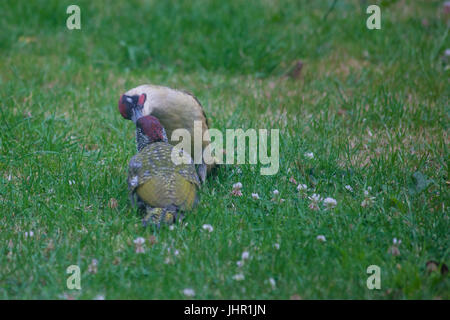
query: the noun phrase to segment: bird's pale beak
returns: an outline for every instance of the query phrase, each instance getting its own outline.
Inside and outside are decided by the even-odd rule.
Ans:
[[[138,120],[142,117],[143,117],[142,111],[142,107],[138,106],[135,106],[131,108],[131,120],[136,124]]]

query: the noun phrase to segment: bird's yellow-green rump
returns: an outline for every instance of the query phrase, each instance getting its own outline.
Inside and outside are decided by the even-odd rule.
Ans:
[[[139,206],[146,211],[146,215],[144,219],[144,224],[151,222],[158,224],[162,222],[170,223],[177,218],[181,212],[190,210],[195,206],[198,197],[197,193],[197,189],[200,185],[200,181],[191,158],[186,154],[183,155],[191,162],[176,164],[172,159],[173,146],[167,143],[164,129],[156,118],[151,116],[146,116],[138,119],[136,123],[138,131],[141,136],[141,148],[138,153],[132,158],[129,164],[128,183],[130,193],[133,203],[137,202]],[[183,153],[180,149],[175,151]]]

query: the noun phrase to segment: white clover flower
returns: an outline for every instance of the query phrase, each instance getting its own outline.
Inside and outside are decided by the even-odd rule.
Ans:
[[[240,274],[237,274],[232,277],[234,279],[232,280],[241,281],[245,279],[245,277],[242,273],[238,273]]]
[[[244,251],[242,254],[242,260],[250,259],[249,258],[249,252],[248,251]]]
[[[450,57],[450,49],[446,49],[444,53],[444,54],[446,57]],[[450,7],[450,4],[449,5]]]
[[[242,183],[240,182],[236,182],[238,183],[233,184],[233,189],[241,189],[242,187]]]
[[[179,255],[179,250],[175,249],[174,251],[174,255],[177,256]]]
[[[328,197],[324,199],[323,202],[326,208],[326,209],[330,209],[334,208],[337,204],[337,202],[334,198]]]
[[[139,237],[134,240],[132,241],[137,245],[141,245],[145,243],[145,239],[143,237]]]
[[[308,198],[311,202],[309,206],[310,209],[314,210],[318,210],[319,208],[319,203],[322,199],[323,198],[319,195],[314,193],[313,195],[308,197]]]
[[[325,236],[323,235],[319,235],[315,238],[318,240],[322,242],[325,242],[326,240]]]
[[[138,253],[144,253],[145,251],[144,247],[145,239],[141,237],[139,237],[134,240],[133,241],[135,245],[135,252]]]
[[[240,260],[236,262],[236,263],[238,267],[242,267],[244,264],[244,262]]]
[[[32,231],[28,231],[30,232],[25,232],[25,234],[24,234],[26,238],[31,237],[35,236],[34,235],[34,232]]]
[[[169,227],[169,231],[170,229],[171,231],[175,229],[174,225],[170,225]]]
[[[313,159],[314,157],[314,156],[313,152],[306,152],[304,155],[305,157],[309,159]]]
[[[202,227],[203,229],[208,231],[211,232],[214,230],[212,226],[213,225],[208,224],[204,224]]]
[[[277,201],[281,203],[285,201],[286,200],[280,197],[280,193],[279,190],[275,189],[272,193],[273,193],[273,199],[272,197],[271,201],[277,202]]]
[[[96,274],[98,270],[98,260],[96,259],[92,259],[91,263],[88,267],[88,272],[94,274]]]
[[[347,190],[350,192],[353,192],[353,188],[349,185],[346,185],[345,188]]]
[[[231,193],[233,194],[231,195],[237,196],[241,196],[243,195],[240,189],[233,189]]]
[[[275,289],[276,285],[276,282],[273,278],[269,278],[269,282],[273,289]]]
[[[183,290],[183,294],[188,297],[192,297],[195,296],[195,292],[194,290],[190,288],[187,288]]]
[[[259,197],[258,193],[252,193],[252,195],[251,195],[253,199],[257,200],[261,198]]]
[[[388,253],[394,256],[399,256],[400,254],[399,245],[401,244],[401,240],[397,239],[398,238],[393,238],[393,245],[388,249]]]
[[[297,186],[297,190],[300,191],[307,191],[308,189],[308,188],[306,184],[300,184]]]
[[[276,243],[273,245],[275,249],[279,250],[280,249],[280,245],[277,243]]]
[[[238,183],[233,184],[232,195],[237,196],[242,196],[241,187],[242,189],[242,183],[240,182],[236,182]]]

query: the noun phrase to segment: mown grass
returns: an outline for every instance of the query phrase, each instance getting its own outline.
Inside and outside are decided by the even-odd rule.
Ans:
[[[257,298],[261,299],[320,298],[401,299],[450,298],[448,275],[426,271],[427,260],[449,264],[448,91],[448,61],[442,58],[448,45],[448,21],[440,1],[382,1],[382,30],[366,30],[366,1],[338,1],[329,15],[325,15],[334,1],[185,1],[174,3],[166,1],[1,1],[0,35],[0,297],[4,299],[69,298],[90,299],[102,294],[107,299],[163,299],[184,298],[183,289],[193,288],[196,298],[213,299]],[[280,172],[275,176],[261,176],[257,165],[223,165],[201,190],[201,202],[183,223],[157,231],[143,228],[128,199],[126,181],[127,163],[135,151],[133,123],[123,120],[116,109],[119,94],[144,82],[186,89],[194,93],[203,104],[214,128],[280,128]],[[307,196],[314,192],[337,199],[336,209],[312,211]],[[74,2],[81,7],[82,30],[66,30],[66,7]],[[74,263],[82,268],[81,291],[66,288],[66,268]],[[368,290],[366,268],[375,264],[381,267],[381,290]],[[304,64],[299,80],[285,76],[299,58]],[[133,240],[139,236],[146,238],[145,253],[136,255]],[[314,190],[303,196],[298,192],[290,177]],[[371,207],[361,207],[367,188],[375,199]],[[241,181],[243,197],[231,196],[232,184]],[[400,255],[390,254],[393,238],[401,239]],[[98,260],[97,274],[88,271],[93,258]],[[236,263],[247,250],[250,256],[240,268]],[[279,190],[283,203],[272,201],[274,189]],[[210,223],[215,229],[210,234],[201,227]],[[242,282],[232,279],[238,272],[246,277]],[[112,198],[117,199],[118,207],[107,205]],[[327,242],[317,241],[317,235],[325,235]],[[314,152],[314,159],[307,159],[305,152]],[[250,198],[257,191],[261,200]]]

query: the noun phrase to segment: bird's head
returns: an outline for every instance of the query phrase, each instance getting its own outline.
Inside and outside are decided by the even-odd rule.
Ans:
[[[123,118],[131,120],[135,123],[142,116],[142,112],[147,96],[145,93],[139,94],[130,95],[124,94],[120,96],[118,105],[119,111]]]
[[[167,136],[164,128],[156,117],[147,115],[149,116],[142,116],[137,119],[136,124],[137,128],[149,139],[148,143],[161,142],[167,142]]]

